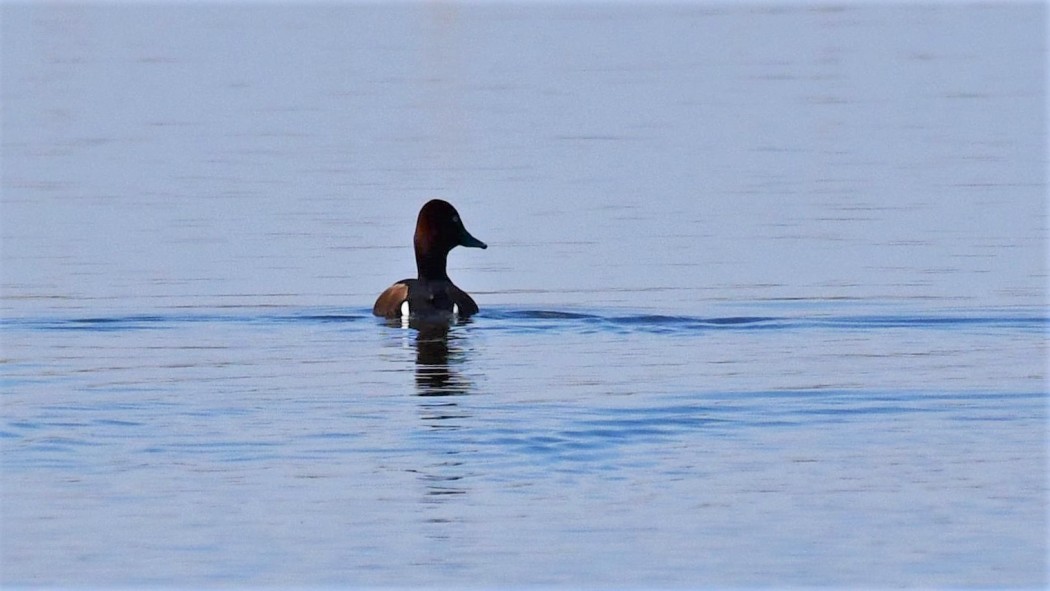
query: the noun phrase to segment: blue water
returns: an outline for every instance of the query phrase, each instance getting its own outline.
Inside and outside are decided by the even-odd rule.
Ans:
[[[960,310],[948,315],[816,313],[825,306],[797,303],[755,305],[764,315],[665,316],[614,311],[496,307],[445,332],[386,326],[365,308],[197,310],[115,316],[47,316],[4,320],[4,519],[7,580],[20,583],[179,584],[376,584],[443,585],[566,584],[652,586],[691,584],[1035,584],[1045,557],[1045,429],[1047,412],[1042,363],[1027,354],[1042,349],[1050,322],[1040,311]],[[39,543],[63,558],[37,562]]]
[[[1048,450],[1047,12],[1040,3],[673,3],[121,4],[6,2],[0,4],[0,182],[0,585],[61,587],[781,587],[1045,587],[1048,583]],[[436,196],[455,203],[468,229],[491,248],[453,250],[448,272],[481,306],[481,314],[452,328],[403,326],[371,317],[370,304],[391,282],[413,274],[412,229],[420,204]]]

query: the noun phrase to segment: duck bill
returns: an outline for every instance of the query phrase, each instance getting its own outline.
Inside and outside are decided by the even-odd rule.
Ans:
[[[459,244],[465,247],[473,247],[477,248],[486,249],[487,245],[483,242],[474,237],[468,232],[464,228]]]

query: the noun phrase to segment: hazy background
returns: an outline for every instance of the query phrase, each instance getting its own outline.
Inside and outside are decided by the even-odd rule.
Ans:
[[[685,312],[710,299],[867,297],[928,299],[967,305],[1042,305],[1046,286],[1046,18],[1039,3],[951,4],[696,3],[651,6],[628,4],[404,4],[392,7],[353,4],[5,5],[3,29],[4,306],[92,304],[119,298],[120,307],[264,303],[366,306],[388,283],[414,272],[410,238],[417,208],[431,196],[451,200],[491,250],[454,253],[452,276],[487,303],[612,303]]]

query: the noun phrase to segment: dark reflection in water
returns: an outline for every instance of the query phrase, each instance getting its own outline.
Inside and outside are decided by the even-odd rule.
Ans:
[[[446,323],[413,323],[409,326],[418,330],[416,338],[416,377],[417,393],[421,396],[452,396],[469,394],[470,384],[454,369],[464,361],[464,350],[459,344],[461,336],[450,330],[450,325]]]
[[[448,321],[414,320],[405,325],[395,320],[396,326],[416,330],[414,345],[416,350],[415,381],[421,419],[426,428],[422,434],[425,438],[438,437],[433,441],[429,441],[426,447],[440,454],[438,461],[429,461],[410,471],[417,474],[424,489],[423,504],[433,507],[437,514],[426,516],[425,522],[441,526],[427,533],[428,537],[437,540],[447,539],[451,534],[444,525],[459,522],[458,518],[448,514],[433,504],[443,505],[445,500],[464,496],[469,490],[464,481],[468,473],[461,450],[457,446],[447,447],[449,443],[441,434],[461,430],[470,416],[456,401],[456,397],[471,394],[471,384],[457,369],[466,359],[463,337]],[[468,319],[459,322],[459,326],[470,323]]]
[[[428,466],[420,470],[410,470],[418,475],[425,488],[424,501],[434,500],[466,494],[468,490],[463,481],[466,476],[464,472],[464,463],[459,461],[450,461]],[[447,519],[428,519],[427,522],[434,523],[446,523],[454,520]]]

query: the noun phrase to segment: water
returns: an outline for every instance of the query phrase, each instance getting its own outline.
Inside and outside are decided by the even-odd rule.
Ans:
[[[6,5],[2,6],[3,199],[0,205],[2,240],[0,581],[7,585],[654,587],[809,585],[1038,587],[1047,585],[1046,12],[1042,5],[587,4],[583,5]],[[449,272],[482,306],[479,317],[446,330],[391,327],[368,312],[377,293],[413,270],[409,239],[418,206],[434,195],[451,200],[488,251],[455,250]]]

